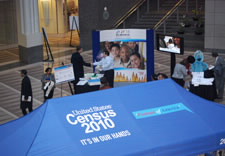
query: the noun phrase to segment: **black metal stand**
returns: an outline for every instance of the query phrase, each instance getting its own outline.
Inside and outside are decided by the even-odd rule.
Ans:
[[[74,95],[70,82],[68,82],[68,84],[70,89],[71,95]],[[62,83],[61,85],[61,97],[62,95]],[[64,66],[64,62],[60,63]]]
[[[42,31],[43,33],[45,46],[47,55],[47,59],[43,60],[44,61],[49,61],[54,62],[54,60],[51,50],[48,40],[46,33],[44,28],[42,28]]]
[[[70,90],[71,94],[74,95],[74,93],[72,89],[71,84],[69,81],[68,83]]]
[[[173,53],[171,53],[171,78],[175,67],[176,61],[176,55]]]

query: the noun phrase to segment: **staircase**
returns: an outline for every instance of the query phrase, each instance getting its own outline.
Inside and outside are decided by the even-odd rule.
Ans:
[[[198,28],[198,30],[203,30],[202,34],[200,34],[196,35],[195,32],[197,28],[196,27],[199,21],[195,21],[191,18],[194,16],[193,10],[196,10],[196,0],[188,0],[188,12],[186,12],[186,2],[179,7],[177,12],[173,14],[166,20],[165,25],[165,27],[163,23],[156,31],[156,33],[164,33],[164,29],[165,30],[165,34],[172,35],[177,35],[183,37],[184,37],[184,44],[185,50],[191,50],[204,49],[204,28]],[[161,0],[160,3],[161,3],[159,11],[150,8],[150,12],[143,12],[138,21],[134,22],[128,26],[125,27],[127,28],[152,29],[160,19],[162,19],[167,12],[175,5],[177,1],[171,0]],[[197,12],[200,13],[200,18],[203,25],[204,26],[204,15],[205,0],[197,0],[197,8],[202,8]],[[182,27],[181,29],[180,23],[186,23],[184,22],[189,21],[190,25],[189,27]],[[181,30],[185,32],[182,35],[177,32]],[[186,15],[186,18],[184,18],[184,15]]]

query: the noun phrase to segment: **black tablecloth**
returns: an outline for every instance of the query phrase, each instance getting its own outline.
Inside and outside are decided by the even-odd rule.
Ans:
[[[203,98],[210,100],[212,100],[212,101],[216,99],[217,97],[217,93],[216,89],[215,80],[214,80],[212,85],[201,85],[197,86],[191,85],[190,88],[190,92],[191,92]],[[204,78],[214,78],[214,71],[212,70],[208,70],[204,71]]]
[[[203,85],[195,86],[191,85],[190,88],[190,92],[191,92],[203,98],[213,101],[217,96],[215,84],[213,82],[213,85]]]
[[[76,86],[77,92],[76,90],[76,94],[84,93],[88,92],[95,91],[99,90],[100,86],[100,85],[89,86],[88,84],[82,86],[78,85]]]

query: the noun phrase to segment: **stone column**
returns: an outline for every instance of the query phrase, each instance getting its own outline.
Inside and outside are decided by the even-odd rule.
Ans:
[[[38,1],[39,0],[16,0],[17,16],[18,39],[19,50],[20,56],[20,61],[29,64],[42,61],[43,59],[43,44],[42,33],[40,32],[39,23]]]
[[[225,9],[225,1],[223,0],[206,0],[205,3],[205,48],[211,50],[221,52],[225,52],[225,19],[224,21],[225,12],[224,7]]]

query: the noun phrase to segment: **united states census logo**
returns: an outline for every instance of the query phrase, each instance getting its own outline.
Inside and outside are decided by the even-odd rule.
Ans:
[[[126,29],[124,30],[117,30],[116,33],[116,37],[122,37],[126,36],[126,37],[130,36],[130,30]]]

